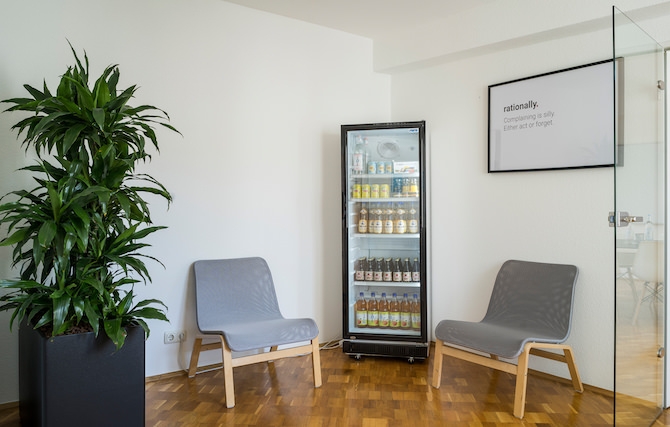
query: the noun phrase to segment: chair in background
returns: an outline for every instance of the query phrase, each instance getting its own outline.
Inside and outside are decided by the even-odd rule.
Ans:
[[[657,307],[657,303],[663,301],[663,272],[664,264],[663,260],[664,248],[664,241],[640,241],[635,256],[631,270],[633,278],[642,281],[642,289],[640,295],[636,295],[633,317],[633,324],[637,325],[640,310],[643,303],[650,300],[650,308],[656,312]]]
[[[583,386],[575,363],[573,351],[570,346],[562,344],[568,337],[570,332],[575,285],[578,273],[577,267],[571,265],[551,264],[509,260],[502,265],[497,275],[485,317],[479,322],[441,320],[435,330],[436,343],[433,376],[433,387],[440,388],[443,358],[447,355],[516,375],[514,415],[523,419],[526,393],[529,356],[533,355],[567,363],[575,390],[583,393]],[[517,365],[500,359],[518,359]],[[559,353],[546,350],[563,350],[563,356]],[[484,353],[490,356],[485,356],[477,353]]]
[[[233,378],[233,367],[269,361],[311,353],[313,367],[314,387],[320,387],[322,383],[318,339],[318,327],[313,319],[285,319],[280,311],[270,270],[263,258],[247,258],[195,261],[194,266],[196,294],[197,325],[202,335],[195,340],[189,368],[189,377],[193,377],[197,372],[200,351],[222,348],[226,405],[229,409],[235,406]],[[202,338],[215,336],[220,342],[202,345]],[[247,356],[232,357],[232,352],[250,352],[259,351]],[[279,346],[290,345],[306,342],[310,343],[278,350]]]

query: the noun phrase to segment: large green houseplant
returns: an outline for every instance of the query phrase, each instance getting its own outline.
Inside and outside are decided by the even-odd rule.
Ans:
[[[117,90],[120,73],[117,65],[107,67],[93,85],[89,88],[89,63],[85,52],[83,65],[73,48],[75,62],[62,76],[55,94],[49,90],[45,81],[42,91],[24,84],[31,97],[2,100],[13,105],[5,111],[30,113],[12,127],[23,138],[22,143],[27,153],[36,153],[36,162],[21,169],[32,173],[36,185],[30,190],[16,190],[4,196],[0,208],[0,227],[6,234],[0,245],[13,247],[12,263],[20,272],[20,278],[0,280],[0,309],[13,311],[10,322],[26,321],[35,329],[45,330],[54,336],[82,331],[104,332],[119,350],[123,346],[127,327],[140,324],[148,336],[149,330],[145,319],[167,320],[164,303],[155,299],[135,301],[134,283],[152,281],[144,261],[153,258],[140,252],[149,245],[142,239],[164,227],[152,225],[148,203],[142,196],[153,195],[171,202],[171,196],[164,186],[149,175],[137,173],[137,163],[151,159],[146,147],[150,142],[157,151],[158,145],[154,127],[159,125],[176,132],[165,112],[150,105],[131,107],[128,103],[138,88],[134,85],[124,90]]]

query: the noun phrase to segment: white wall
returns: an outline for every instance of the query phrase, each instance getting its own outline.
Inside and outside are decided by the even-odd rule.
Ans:
[[[574,347],[583,382],[608,389],[613,387],[613,231],[608,227],[607,216],[613,205],[613,168],[575,170],[487,174],[488,85],[605,59],[611,56],[611,33],[604,32],[510,50],[394,75],[392,83],[392,113],[394,121],[408,116],[426,118],[431,147],[432,263],[433,330],[439,319],[450,318],[478,321],[484,315],[497,270],[505,259],[517,259],[576,264],[580,269],[571,337],[568,342]],[[530,365],[566,377],[570,376],[564,365],[549,361],[542,366],[533,360]]]
[[[322,341],[341,337],[341,250],[340,235],[339,125],[345,123],[387,121],[390,117],[390,76],[372,73],[372,44],[370,40],[214,0],[181,1],[171,0],[59,1],[33,0],[20,2],[1,1],[4,19],[0,31],[0,50],[0,99],[23,96],[23,83],[40,86],[44,77],[52,87],[72,60],[66,38],[89,55],[94,76],[110,63],[120,63],[122,88],[137,83],[140,87],[134,104],[149,103],[166,110],[183,137],[160,130],[161,151],[145,169],[170,189],[175,201],[168,211],[164,203],[157,200],[151,205],[154,223],[170,227],[154,237],[151,253],[163,262],[166,268],[150,263],[153,283],[138,289],[143,298],[158,298],[168,304],[171,323],[152,322],[147,348],[146,374],[150,376],[186,368],[195,329],[190,265],[196,259],[258,255],[265,257],[272,269],[283,314],[290,317],[314,317],[320,328]],[[0,194],[4,194],[28,181],[14,172],[24,161],[24,155],[8,127],[21,118],[15,114],[0,114]],[[5,313],[0,318],[0,403],[18,400],[16,334],[9,335]],[[185,346],[163,344],[163,331],[186,329],[190,338]],[[0,277],[9,277],[9,249],[0,249]],[[203,363],[216,359],[204,356]]]

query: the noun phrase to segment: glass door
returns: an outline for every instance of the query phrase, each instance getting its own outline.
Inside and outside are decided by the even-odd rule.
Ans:
[[[617,159],[614,170],[615,182],[615,213],[613,218],[616,239],[615,252],[616,285],[615,300],[615,346],[614,413],[615,425],[651,425],[663,409],[665,293],[665,199],[664,80],[663,48],[622,12],[613,7],[614,77],[617,99],[615,111]]]

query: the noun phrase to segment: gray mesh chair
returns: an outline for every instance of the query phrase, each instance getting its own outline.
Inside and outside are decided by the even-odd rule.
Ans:
[[[197,323],[201,334],[195,340],[189,367],[189,376],[193,377],[197,372],[200,351],[222,348],[226,405],[229,409],[235,406],[233,379],[233,367],[269,361],[311,353],[315,388],[322,386],[317,324],[311,319],[285,319],[280,311],[270,270],[263,258],[248,258],[196,261],[194,265],[196,296]],[[221,341],[203,345],[202,339],[209,336],[216,336]],[[231,352],[244,352],[253,354],[233,358]],[[285,348],[278,350],[279,346],[306,343],[310,343]]]
[[[440,388],[443,356],[450,356],[516,375],[514,414],[517,418],[523,418],[526,393],[529,354],[567,363],[575,390],[582,392],[583,386],[575,363],[573,351],[570,346],[564,344],[570,333],[575,284],[578,273],[577,267],[570,265],[551,264],[509,260],[504,263],[499,270],[485,316],[480,322],[441,320],[435,330],[436,343],[433,370],[433,387]],[[517,364],[499,359],[518,359]],[[546,350],[562,350],[563,354],[558,353]]]

